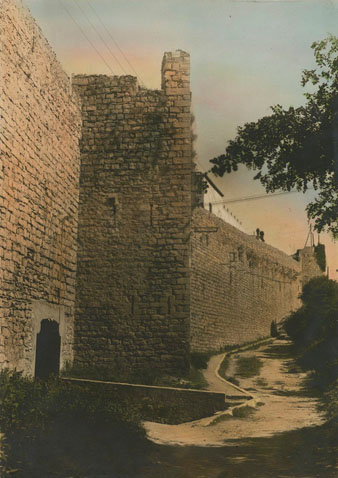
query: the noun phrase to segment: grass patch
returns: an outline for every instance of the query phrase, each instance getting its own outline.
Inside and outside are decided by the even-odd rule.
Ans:
[[[190,388],[200,389],[204,389],[208,388],[208,383],[204,377],[202,371],[193,367],[190,368],[189,379],[189,383],[191,386]]]
[[[77,365],[68,366],[67,364],[61,375],[66,378],[79,378],[83,379],[125,383],[161,386],[165,387],[203,389],[207,388],[208,384],[204,378],[203,374],[199,368],[195,366],[190,367],[189,372],[180,376],[164,375],[153,369],[143,371],[129,372],[117,371],[111,368],[97,367],[85,367]]]
[[[230,358],[226,355],[223,360],[219,368],[218,372],[221,377],[237,386],[239,385],[239,381],[234,377],[230,376],[227,375],[226,372],[229,366]]]
[[[238,381],[235,377],[229,376],[228,377],[227,375],[226,380],[229,382],[237,386],[241,385],[240,384],[239,379]]]
[[[136,476],[139,466],[139,460],[144,460],[144,451],[148,445],[141,424],[142,420],[160,421],[164,423],[179,423],[200,417],[200,409],[192,402],[188,408],[184,403],[159,400],[151,395],[142,397],[131,394],[125,394],[120,391],[91,384],[72,382],[54,377],[44,380],[32,380],[15,371],[4,370],[0,372],[0,429],[4,436],[0,456],[1,477],[31,478],[53,476],[124,476],[121,470],[128,472],[126,476]],[[193,369],[188,376],[194,382],[194,388],[203,387],[204,379],[200,371]]]
[[[254,357],[241,357],[237,359],[236,366],[236,375],[237,375],[242,378],[250,378],[259,375],[261,369],[263,365],[263,363],[259,358],[252,356]]]
[[[214,419],[208,426],[213,426],[225,421],[227,421],[233,419],[233,416],[229,414],[222,414]]]
[[[268,385],[267,381],[263,378],[260,377],[255,380],[255,384],[261,387],[266,387]]]
[[[159,377],[150,384],[153,385],[167,387],[181,388],[190,389],[206,389],[208,386],[208,384],[204,377],[202,371],[194,367],[190,367],[189,373],[181,377],[177,377],[166,375]]]
[[[191,366],[196,369],[207,369],[208,363],[210,359],[213,355],[217,354],[219,352],[192,352],[190,356]]]
[[[261,340],[260,342],[254,343],[251,345],[247,347],[245,347],[245,351],[251,351],[256,350],[263,345],[266,345],[263,343],[262,345]],[[268,342],[265,343],[268,344]]]
[[[235,408],[233,410],[233,417],[238,418],[246,418],[254,414],[255,410],[254,408],[246,405],[246,406]]]
[[[0,374],[0,428],[5,437],[2,443],[1,467],[3,477],[11,476],[32,478],[38,476],[51,476],[58,473],[62,476],[84,476],[93,464],[105,462],[114,468],[125,465],[120,457],[128,452],[129,442],[136,455],[145,442],[144,432],[140,424],[144,407],[149,405],[132,400],[108,399],[105,395],[93,388],[67,383],[54,377],[44,381],[32,380],[15,371],[2,370]]]
[[[232,415],[227,413],[225,414],[220,415],[213,420],[208,426],[213,426],[223,422],[228,421],[235,418],[236,419],[240,419],[247,418],[251,416],[255,413],[255,409],[252,407],[246,405],[241,407],[237,407],[232,410]]]
[[[338,332],[337,324],[338,298],[338,283],[325,277],[316,277],[308,282],[303,288],[301,296],[302,306],[296,311],[290,314],[284,322],[285,330],[292,340],[294,345],[293,351],[298,355],[298,364],[305,370],[312,371],[312,376],[307,382],[310,391],[320,396],[322,404],[322,410],[326,412],[328,418],[336,426],[338,422]],[[324,250],[319,250],[321,255]]]
[[[160,379],[160,374],[156,369],[148,367],[149,369],[140,371],[140,370],[134,372],[121,369],[116,369],[112,367],[88,366],[83,366],[76,363],[74,364],[66,364],[66,366],[61,373],[62,377],[76,378],[114,382],[129,383],[151,385],[155,385],[156,381]]]
[[[267,336],[266,337],[262,337],[253,341],[245,342],[237,344],[226,346],[225,346],[220,350],[220,354],[222,352],[232,352],[233,350],[240,349],[250,350],[254,350],[261,346],[261,342],[265,340],[271,339],[271,337]]]
[[[219,372],[220,376],[226,379],[226,372],[229,366],[229,364],[230,360],[228,356],[225,356],[219,368],[218,374]]]
[[[125,402],[116,400],[108,400],[96,389],[75,383],[71,384],[56,377],[52,377],[47,380],[33,380],[16,371],[2,370],[0,374],[0,430],[7,434],[16,429],[24,431],[29,429],[33,431],[45,428],[56,420],[61,421],[66,421],[73,418],[77,418],[81,421],[96,423],[100,421],[113,424],[122,423],[130,425],[134,429],[140,429],[141,411],[139,405],[136,401],[129,400]]]

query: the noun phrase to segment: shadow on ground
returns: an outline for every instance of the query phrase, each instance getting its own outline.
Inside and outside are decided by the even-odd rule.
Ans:
[[[321,477],[330,478],[337,478],[338,474],[337,458],[338,454],[338,436],[336,427],[326,425],[322,426],[283,433],[270,438],[262,438],[250,439],[243,442],[232,441],[222,448],[184,447],[168,447],[160,446],[152,450],[152,458],[153,464],[146,471],[137,476],[144,478],[154,478],[159,475],[163,478],[262,478],[268,477],[307,478]]]
[[[113,435],[103,427],[90,434],[87,427],[79,427],[66,437],[58,429],[46,443],[27,444],[21,458],[23,462],[16,463],[17,468],[7,475],[15,478],[134,478],[272,478],[336,478],[338,474],[337,460],[338,454],[338,436],[336,427],[327,424],[323,426],[283,433],[270,438],[258,438],[241,441],[234,440],[226,442],[224,447],[219,448],[205,447],[183,447],[165,446],[152,444],[139,437],[131,436],[123,428]]]

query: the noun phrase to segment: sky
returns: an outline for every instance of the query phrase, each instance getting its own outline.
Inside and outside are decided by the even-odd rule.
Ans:
[[[338,36],[338,0],[152,0],[22,0],[36,19],[67,73],[136,74],[147,88],[160,88],[160,71],[163,52],[178,49],[186,50],[191,56],[191,86],[195,126],[198,167],[205,172],[210,168],[210,159],[223,153],[227,142],[235,136],[237,127],[249,121],[254,121],[270,112],[270,106],[280,104],[284,107],[301,105],[305,100],[300,82],[302,70],[315,67],[311,44],[326,37],[330,33]],[[268,243],[290,254],[305,245],[309,227],[305,211],[306,205],[315,193],[311,191],[306,194],[298,193],[235,203],[228,206],[240,221],[247,232],[251,233],[258,227],[263,230]],[[264,194],[264,189],[244,167],[216,181],[224,195],[224,200]],[[320,241],[326,245],[331,278],[338,279],[338,243],[334,243],[329,235],[321,234]]]

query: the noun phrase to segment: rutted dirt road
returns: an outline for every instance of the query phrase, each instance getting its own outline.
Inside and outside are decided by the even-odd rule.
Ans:
[[[268,437],[282,432],[320,425],[324,423],[324,417],[317,409],[317,400],[304,394],[304,384],[306,375],[298,370],[290,354],[290,343],[283,340],[276,340],[272,343],[263,345],[256,350],[248,351],[230,357],[227,375],[235,377],[239,381],[239,385],[255,397],[251,400],[242,400],[248,411],[242,418],[231,415],[227,412],[217,419],[215,423],[209,418],[178,425],[167,425],[149,422],[144,424],[149,439],[158,444],[179,445],[214,446],[225,446],[235,440],[258,437]],[[210,389],[236,395],[240,398],[241,392],[218,379],[216,373],[222,355],[212,358],[205,375],[209,382]],[[260,362],[260,368],[254,376],[244,378],[237,373],[238,362],[244,357]]]

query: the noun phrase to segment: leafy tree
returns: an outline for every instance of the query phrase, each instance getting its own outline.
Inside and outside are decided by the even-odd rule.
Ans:
[[[334,236],[338,237],[338,63],[338,38],[331,35],[322,41],[313,43],[312,47],[317,65],[316,69],[303,71],[301,83],[303,87],[310,86],[310,91],[305,92],[306,102],[304,106],[284,108],[280,105],[272,106],[272,114],[238,128],[236,138],[229,141],[224,154],[211,160],[214,165],[211,171],[220,176],[237,170],[240,163],[257,172],[254,178],[259,180],[268,192],[279,190],[289,191],[294,188],[304,192],[311,186],[318,191],[315,200],[307,205],[307,216],[315,220],[315,227],[319,232],[326,229],[332,232]]]
[[[336,392],[338,397],[338,283],[323,276],[311,279],[304,287],[301,296],[302,306],[296,311],[290,314],[284,321],[284,329],[292,340],[300,362],[306,369],[310,369],[318,372],[317,384],[320,388],[325,389],[336,382]],[[338,401],[336,404],[338,418]]]

